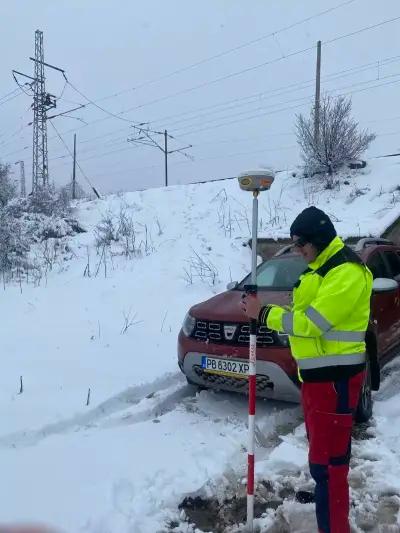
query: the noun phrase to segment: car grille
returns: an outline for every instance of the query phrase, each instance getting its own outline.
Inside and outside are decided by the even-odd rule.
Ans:
[[[214,321],[196,320],[195,328],[191,336],[200,341],[223,344],[227,345],[244,346],[249,344],[250,327],[249,324],[237,323],[229,323]],[[257,346],[261,347],[265,347],[278,344],[272,331],[265,326],[258,326],[257,331]]]
[[[241,377],[220,375],[207,372],[200,366],[196,365],[192,367],[197,376],[201,378],[204,383],[210,386],[230,387],[239,390],[248,391],[248,379]],[[273,384],[268,376],[264,375],[256,375],[256,391],[261,392],[267,389],[273,389]]]

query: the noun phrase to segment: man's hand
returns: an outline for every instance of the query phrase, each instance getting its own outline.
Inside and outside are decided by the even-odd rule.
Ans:
[[[251,295],[244,295],[239,305],[243,312],[250,318],[254,319],[258,319],[259,314],[262,307],[262,304],[256,295],[249,294]]]

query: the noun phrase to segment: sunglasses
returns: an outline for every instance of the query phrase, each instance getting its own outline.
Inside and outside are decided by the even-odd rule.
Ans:
[[[303,248],[308,242],[305,238],[301,237],[300,238],[293,242],[293,246],[297,248]]]

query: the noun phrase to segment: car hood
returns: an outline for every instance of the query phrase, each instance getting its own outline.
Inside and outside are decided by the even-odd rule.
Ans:
[[[244,314],[239,305],[244,292],[240,290],[235,289],[217,295],[206,301],[193,306],[190,310],[190,314],[194,317],[199,319],[223,321],[228,322],[244,322],[248,321],[248,317]],[[264,291],[259,291],[258,296],[264,304],[288,305],[293,297],[291,291]]]

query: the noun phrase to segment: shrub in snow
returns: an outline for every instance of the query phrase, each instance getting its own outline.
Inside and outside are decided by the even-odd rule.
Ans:
[[[320,110],[320,124],[318,136],[314,133],[315,115],[315,105],[312,109],[309,117],[305,117],[301,114],[296,117],[296,132],[297,140],[300,146],[305,168],[305,174],[309,176],[318,173],[325,173],[329,176],[351,160],[357,160],[369,146],[376,136],[366,130],[360,131],[357,123],[351,116],[352,103],[350,98],[342,96],[336,98],[326,95],[321,99]]]
[[[0,162],[0,207],[6,206],[10,200],[16,196],[17,192],[16,188],[15,183],[11,180],[10,169],[9,165],[5,165]]]
[[[9,201],[6,206],[0,208],[0,271],[3,275],[3,281],[17,280],[21,281],[23,277],[38,284],[43,276],[57,264],[62,265],[65,259],[71,258],[72,253],[65,237],[84,231],[74,219],[64,216],[70,211],[68,202],[53,189],[49,187],[39,199],[39,195],[31,195],[27,198],[15,198]]]
[[[123,254],[128,257],[134,256],[140,253],[136,246],[136,236],[135,225],[132,217],[128,214],[127,209],[121,208],[119,215],[118,236],[121,240]]]
[[[102,218],[95,228],[96,244],[96,248],[101,248],[105,246],[109,246],[113,242],[117,242],[119,239],[118,231],[118,227],[115,220],[113,215],[111,212],[107,212]]]
[[[28,238],[24,232],[22,222],[12,216],[4,209],[0,209],[0,270],[3,274],[7,272],[11,273],[15,270],[23,269],[27,266],[28,260],[27,258],[30,247]]]
[[[53,185],[44,187],[40,187],[26,199],[26,210],[35,213],[40,213],[49,216],[55,215],[60,217],[67,216],[71,211],[69,197],[67,191],[63,188],[59,193]]]
[[[4,209],[8,216],[20,220],[24,230],[29,236],[32,242],[36,242],[51,238],[60,238],[78,233],[86,232],[75,219],[58,214],[66,211],[69,212],[69,208],[65,209],[63,207],[59,208],[59,213],[55,213],[50,215],[36,211],[37,204],[31,205],[31,198],[18,198],[10,201]]]
[[[130,215],[126,207],[121,206],[118,216],[110,211],[102,217],[100,222],[95,228],[96,242],[96,246],[99,253],[103,254],[104,248],[112,248],[111,254],[115,255],[124,255],[129,258],[141,256],[143,253],[147,255],[154,251],[151,234],[147,226],[139,223],[135,224],[133,217]],[[143,236],[139,242],[140,235]],[[159,232],[161,229],[158,224]],[[136,226],[142,229],[136,229]]]
[[[184,269],[185,278],[186,282],[190,285],[194,283],[194,278],[197,278],[206,283],[212,286],[216,285],[219,280],[218,276],[218,272],[216,268],[211,261],[208,261],[199,255],[196,251],[192,250],[194,255],[192,256],[186,261],[187,265]]]
[[[31,235],[37,240],[42,241],[50,239],[60,239],[69,235],[73,235],[75,233],[68,222],[65,220],[56,216],[46,217],[35,214],[35,223],[30,225]],[[32,222],[32,215],[31,220]]]

